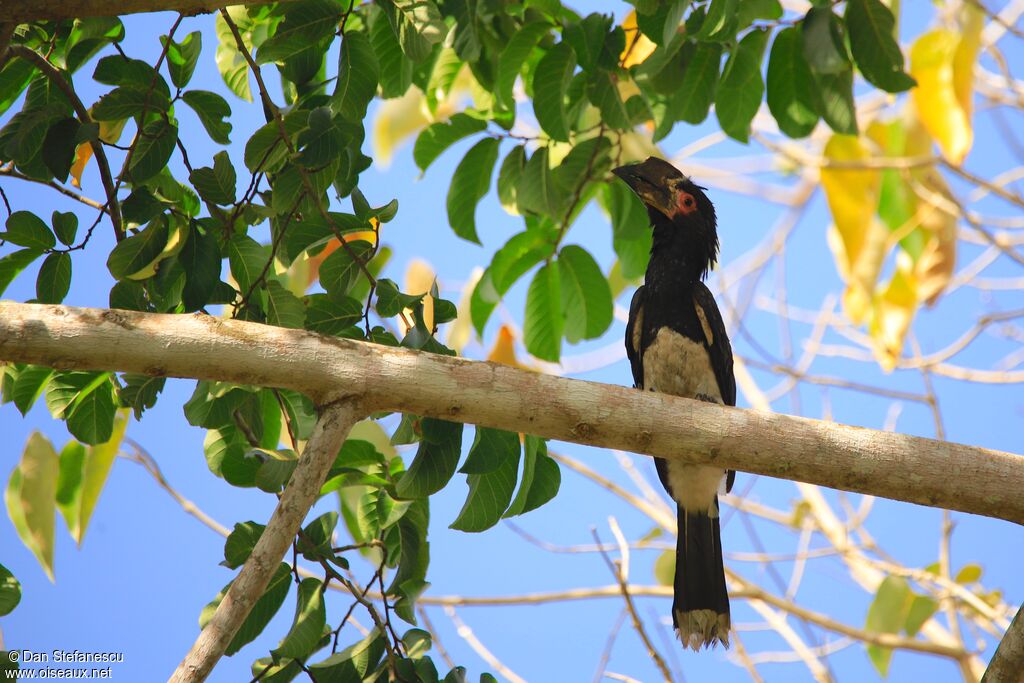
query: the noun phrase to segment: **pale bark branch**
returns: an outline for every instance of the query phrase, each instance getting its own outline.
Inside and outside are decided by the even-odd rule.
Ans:
[[[1024,607],[1021,607],[1000,642],[980,683],[1024,683],[1024,668],[1022,664],[1024,660]]]
[[[185,15],[194,15],[212,12],[231,5],[255,5],[266,4],[272,0],[119,0],[115,2],[108,0],[4,0],[0,5],[0,22],[10,21],[15,23],[44,20],[60,20],[91,17],[110,16],[120,16],[129,14],[168,11],[178,12]],[[287,2],[291,0],[276,0],[280,2]]]
[[[198,315],[186,316],[0,302],[0,359],[71,369],[99,369],[214,380],[296,389],[320,403],[347,396],[359,396],[369,410],[390,410],[463,422],[589,445],[631,451],[690,463],[714,463],[718,466],[1024,523],[1024,458],[1009,453],[785,415],[737,409],[661,394],[544,375],[495,364],[321,336],[307,332]]]
[[[366,414],[356,399],[342,399],[325,407],[298,463],[262,535],[209,622],[170,679],[171,683],[181,683],[205,680],[227,648],[254,605],[260,597],[294,539],[303,520],[317,498],[326,476],[353,424]]]

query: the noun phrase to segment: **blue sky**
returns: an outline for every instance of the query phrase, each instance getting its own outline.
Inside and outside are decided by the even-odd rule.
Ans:
[[[195,639],[199,611],[233,575],[219,564],[224,540],[187,515],[139,466],[121,459],[115,464],[81,548],[76,549],[59,520],[55,584],[50,584],[5,517],[0,520],[1,560],[22,582],[24,597],[17,610],[0,621],[6,648],[124,651],[125,663],[114,666],[115,680],[156,680],[169,674]],[[410,259],[423,258],[436,269],[445,298],[456,299],[473,266],[484,265],[521,223],[502,211],[493,192],[483,199],[476,218],[483,247],[459,240],[447,226],[443,200],[454,169],[470,142],[447,151],[421,179],[407,146],[398,151],[390,167],[364,173],[361,188],[375,206],[398,197],[399,215],[384,228],[383,240],[396,251],[387,273],[400,282]],[[498,595],[611,584],[614,580],[598,554],[556,554],[540,550],[503,525],[481,535],[448,530],[467,492],[460,476],[432,500],[430,595]],[[539,606],[459,609],[459,616],[506,665],[530,681],[590,680],[622,602],[608,599]],[[195,383],[170,380],[156,408],[127,432],[156,458],[172,485],[222,524],[269,518],[274,498],[257,491],[236,489],[210,475],[202,454],[203,431],[187,425],[180,409]],[[1017,452],[1023,452],[1024,393],[1019,386],[968,383],[934,378],[949,440]],[[614,514],[628,538],[640,538],[653,527],[650,521],[599,488],[563,468],[562,491],[550,505],[515,521],[532,535],[560,545],[589,544],[595,527],[603,540],[611,540],[607,517]],[[757,285],[738,289],[738,297],[773,298],[784,280],[790,305],[817,311],[825,295],[842,291],[825,239],[827,208],[820,191],[787,242],[784,272],[771,265]],[[1019,568],[1024,531],[1007,523],[957,513],[952,549],[954,569],[973,561],[985,566],[984,585],[1002,590],[1012,604],[1024,600]],[[866,526],[884,552],[909,567],[924,567],[937,559],[941,514],[936,510],[878,499]],[[924,352],[939,350],[961,335],[982,312],[1022,307],[1020,291],[992,292],[963,287],[919,315],[914,328]],[[767,565],[729,559],[729,552],[794,552],[797,537],[788,529],[727,512],[723,532],[728,565],[775,593],[790,576],[792,561]],[[729,193],[708,184],[719,218],[724,269],[765,239],[781,210],[760,200]],[[812,561],[796,598],[803,604],[856,627],[863,624],[869,599],[850,579],[842,562],[833,557]],[[876,428],[883,426],[894,401],[849,391],[801,385],[798,398],[801,414]],[[204,49],[193,85],[226,94],[234,110],[231,155],[240,167],[243,142],[264,121],[261,110],[229,96],[214,68],[212,17],[187,18],[179,31],[203,30]],[[12,405],[0,406],[0,473],[5,483],[30,432],[40,430],[60,446],[69,438],[63,424],[52,420],[40,404],[23,420]],[[105,306],[112,280],[103,263],[113,241],[104,223],[86,252],[74,254],[74,282],[68,305]],[[987,111],[977,119],[977,142],[965,166],[985,177],[1022,163]],[[910,371],[886,375],[874,364],[824,357],[814,361],[813,373],[921,393],[921,376]],[[748,681],[747,674],[719,652],[687,654],[656,637],[656,644],[687,680]],[[782,356],[778,318],[754,306],[743,320],[748,337],[733,331],[735,351],[745,357]],[[262,637],[233,658],[223,660],[210,680],[233,681],[246,677],[250,663],[276,645],[291,621],[290,600]],[[584,245],[607,271],[613,260],[608,220],[592,205],[572,228],[565,242]],[[128,18],[127,53],[155,62],[159,36],[174,22],[171,14]],[[14,208],[76,210],[84,223],[92,218],[76,204],[38,186],[1,179]],[[735,490],[765,504],[789,511],[799,497],[793,483],[740,474]],[[958,674],[950,663],[925,656],[896,653],[890,680],[954,680]],[[657,676],[627,622],[607,667],[643,681]],[[448,653],[474,675],[489,669],[463,641],[440,608],[428,611]],[[839,680],[874,680],[877,676],[859,644],[836,651],[827,661]],[[1020,343],[985,334],[955,361],[963,366],[988,368]],[[550,449],[575,457],[624,486],[633,487],[610,453],[553,442]],[[194,166],[208,165],[215,151],[190,111],[180,107],[181,127]],[[895,426],[901,432],[934,437],[934,420],[926,405],[907,403]],[[717,127],[713,119],[697,127],[678,126],[662,148],[672,153]],[[780,663],[759,666],[765,680],[810,680],[802,664]],[[625,358],[579,377],[617,384],[631,383]],[[786,649],[773,632],[741,630],[748,651]],[[651,584],[655,551],[635,551],[631,576],[637,584]],[[907,9],[902,32],[909,38],[930,20],[931,7],[921,3]],[[34,296],[35,267],[21,275],[3,296],[21,302]],[[617,344],[623,328],[618,321],[600,340],[563,350],[571,356]],[[641,598],[639,612],[652,624],[670,612],[667,598]],[[526,282],[511,290],[505,304],[510,318],[521,321]],[[729,142],[697,156],[702,162],[751,152]],[[733,600],[733,622],[748,625],[761,620],[743,600]],[[468,346],[466,354],[477,358],[492,344],[501,313],[490,324],[482,344]],[[989,198],[976,207],[988,214],[1013,215],[1012,207]],[[83,77],[75,83],[87,105],[103,91]],[[1000,262],[984,273],[989,277],[1018,276],[1020,267]],[[337,622],[348,603],[334,595],[328,603],[329,619]],[[1024,63],[1021,41],[1006,43],[1009,64]],[[635,457],[636,468],[653,482],[653,468],[646,458]],[[88,173],[84,193],[100,197],[98,179]],[[969,244],[957,256],[964,265],[982,249]],[[794,413],[796,406],[787,397],[774,403],[775,410]],[[792,324],[793,340],[807,337],[811,325]],[[839,636],[815,632],[814,645],[835,641]],[[763,389],[779,378],[753,371]],[[1021,132],[1021,116],[1010,112],[1011,128]],[[830,330],[826,344],[846,343]],[[774,174],[771,183],[794,182]],[[837,493],[827,497],[841,511]],[[859,496],[845,497],[857,508]],[[628,291],[617,302],[628,305]]]

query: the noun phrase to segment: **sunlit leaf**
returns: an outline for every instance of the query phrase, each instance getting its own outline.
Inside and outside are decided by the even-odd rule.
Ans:
[[[541,267],[535,274],[528,289],[524,322],[524,340],[527,350],[533,355],[544,360],[555,362],[559,359],[564,323],[561,307],[561,289],[558,265],[550,263]]]
[[[8,514],[20,539],[32,551],[50,580],[54,582],[54,571],[55,503],[59,466],[58,456],[49,440],[39,432],[33,432],[26,444],[19,463],[12,473],[4,496]]]
[[[549,49],[538,64],[533,77],[533,107],[535,115],[543,130],[554,140],[569,141],[569,124],[567,119],[565,101],[566,93],[576,65],[575,55],[568,43],[562,42]]]
[[[869,608],[864,628],[870,632],[898,634],[904,626],[906,612],[911,593],[908,583],[904,578],[896,576],[888,576],[881,583]],[[892,649],[869,644],[867,648],[870,659],[881,676],[887,675],[892,654]]]
[[[910,72],[919,85],[910,92],[918,117],[938,144],[944,156],[954,163],[961,163],[972,146],[973,134],[969,109],[965,109],[958,96],[954,80],[954,62],[961,39],[960,35],[947,29],[936,29],[921,36],[915,41],[910,50]],[[963,67],[973,69],[973,63]]]
[[[897,269],[888,283],[875,297],[871,322],[869,326],[875,356],[882,368],[887,372],[892,370],[902,355],[905,337],[918,306],[919,300],[916,280],[913,273],[909,257],[901,253],[897,263]]]

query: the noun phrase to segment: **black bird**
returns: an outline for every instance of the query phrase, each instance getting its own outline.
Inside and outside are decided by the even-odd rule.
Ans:
[[[631,301],[625,342],[636,388],[735,406],[736,394],[731,347],[717,303],[703,281],[718,255],[715,209],[701,188],[666,161],[652,157],[641,163],[619,167],[613,170],[646,205],[653,230],[653,242],[644,285],[638,288]],[[682,643],[696,650],[702,646],[729,645],[730,611],[724,571],[717,495],[725,479],[725,491],[730,490],[736,473],[707,465],[689,465],[655,458],[659,480],[677,504],[678,526],[672,622]]]

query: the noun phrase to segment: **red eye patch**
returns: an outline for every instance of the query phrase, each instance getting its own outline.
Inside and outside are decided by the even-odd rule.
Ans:
[[[695,213],[698,209],[696,199],[689,193],[681,190],[677,195],[677,209],[679,214],[684,215],[689,215]]]

